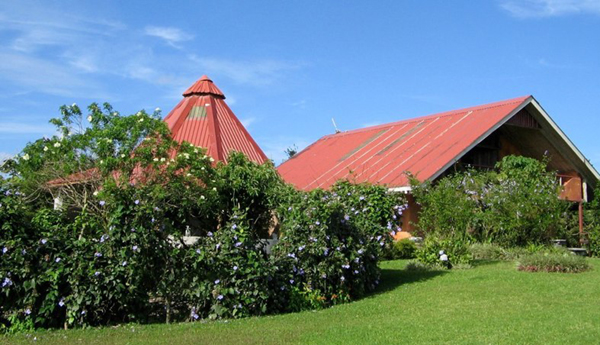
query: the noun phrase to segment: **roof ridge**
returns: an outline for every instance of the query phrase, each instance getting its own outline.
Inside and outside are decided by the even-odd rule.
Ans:
[[[414,122],[418,122],[432,118],[439,118],[458,114],[470,111],[479,111],[502,106],[513,103],[520,103],[531,97],[531,95],[527,95],[510,99],[469,107],[447,111],[426,115],[416,117],[382,124],[356,129],[327,135],[323,136],[322,139],[335,136],[338,137],[383,128],[387,128],[401,124],[406,124]]]

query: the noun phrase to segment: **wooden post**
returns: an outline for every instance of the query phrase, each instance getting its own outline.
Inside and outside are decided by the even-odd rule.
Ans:
[[[580,239],[579,241],[581,246],[585,245],[584,244],[584,234],[583,207],[583,201],[580,201],[579,204],[579,235]]]

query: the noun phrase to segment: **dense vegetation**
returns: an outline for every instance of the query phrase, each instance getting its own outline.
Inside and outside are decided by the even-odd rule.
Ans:
[[[378,257],[399,226],[399,218],[405,206],[401,196],[389,193],[382,187],[339,182],[329,191],[300,192],[283,183],[271,163],[260,165],[250,162],[243,154],[231,153],[226,164],[214,162],[202,148],[173,141],[158,113],[121,116],[109,106],[90,105],[88,115],[75,105],[62,108],[62,117],[52,120],[61,134],[30,143],[19,156],[4,165],[4,172],[11,176],[0,185],[0,283],[0,327],[12,331],[42,327],[71,327],[136,322],[233,318],[323,307],[355,299],[374,289],[379,281]],[[281,239],[268,256],[265,238],[277,228]],[[185,242],[185,234],[200,236],[196,243]]]

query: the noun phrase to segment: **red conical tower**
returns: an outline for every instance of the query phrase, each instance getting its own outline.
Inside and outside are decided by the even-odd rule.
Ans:
[[[213,82],[205,74],[183,93],[184,98],[167,116],[164,120],[172,131],[173,138],[178,141],[187,141],[194,145],[207,148],[207,153],[217,161],[227,162],[228,155],[232,151],[242,152],[252,161],[261,164],[268,160],[266,156],[225,102],[225,96]]]

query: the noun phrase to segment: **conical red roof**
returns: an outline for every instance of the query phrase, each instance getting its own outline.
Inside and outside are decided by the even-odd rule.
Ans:
[[[213,82],[207,76],[203,76],[183,93],[184,98],[167,116],[164,120],[172,131],[173,138],[178,141],[187,141],[194,145],[207,148],[207,153],[217,161],[222,161],[226,162],[230,152],[235,151],[244,153],[249,159],[260,164],[268,161],[266,156],[225,102],[225,96]]]

